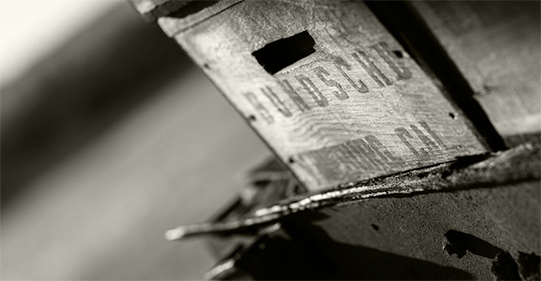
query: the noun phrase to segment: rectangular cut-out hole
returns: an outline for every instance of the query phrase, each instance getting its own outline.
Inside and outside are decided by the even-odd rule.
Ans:
[[[266,45],[262,48],[252,53],[258,62],[268,73],[273,74],[290,65],[315,52],[314,46],[315,42],[311,35],[306,31],[301,32],[290,37],[281,39],[270,43]]]

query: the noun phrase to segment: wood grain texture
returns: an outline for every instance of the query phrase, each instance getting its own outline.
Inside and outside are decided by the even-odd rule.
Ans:
[[[410,197],[433,193],[451,193],[472,189],[495,188],[513,183],[539,181],[541,172],[540,147],[529,143],[508,150],[487,155],[478,155],[470,157],[465,157],[453,162],[413,170],[375,179],[371,179],[335,189],[309,193],[302,191],[280,199],[275,196],[276,201],[263,200],[235,207],[236,212],[229,210],[229,215],[209,223],[181,226],[171,231],[169,236],[172,240],[181,239],[192,236],[213,234],[222,235],[227,235],[252,232],[257,229],[261,229],[279,222],[297,213],[335,207],[341,205],[393,198]],[[285,184],[275,181],[278,185]],[[276,187],[272,189],[276,194]]]
[[[183,234],[182,238],[209,234],[232,238],[242,234],[262,235],[280,224],[293,238],[292,243],[306,246],[305,252],[312,250],[318,252],[317,256],[326,260],[322,266],[332,269],[317,278],[331,280],[461,280],[465,279],[492,280],[491,263],[498,253],[507,251],[520,263],[520,253],[540,253],[540,228],[540,170],[539,146],[527,144],[485,157],[467,157],[450,164],[444,164],[371,180],[348,188],[292,197],[266,208],[246,209],[246,205],[232,208],[211,223],[181,227]],[[253,256],[235,255],[235,267],[240,267],[244,258],[256,261],[264,267],[262,274],[273,269],[273,264],[264,262],[264,252]],[[285,273],[280,276],[267,279],[296,279]],[[243,268],[252,275],[260,269],[255,267]],[[274,255],[278,259],[288,254],[280,252]],[[499,278],[498,280],[518,280],[521,278]],[[250,243],[234,240],[236,245]],[[364,266],[359,270],[359,263]]]
[[[525,2],[515,1],[480,2],[476,1],[412,1],[411,4],[432,31],[471,86],[475,93],[475,98],[479,101],[497,130],[504,138],[515,135],[541,131],[540,40],[540,5],[538,1]]]
[[[173,36],[276,153],[311,191],[341,184],[448,161],[460,156],[482,153],[487,151],[472,131],[467,122],[445,98],[438,88],[417,65],[361,2],[311,1],[241,1],[220,9],[213,13],[202,11],[192,17],[204,16],[205,20],[192,22],[187,27],[185,18],[164,17],[159,22]],[[306,30],[315,42],[315,52],[270,75],[251,54],[270,43],[299,34]]]

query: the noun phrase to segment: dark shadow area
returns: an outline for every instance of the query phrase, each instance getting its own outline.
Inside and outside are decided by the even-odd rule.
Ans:
[[[166,81],[179,76],[193,65],[173,40],[164,35],[157,25],[151,25],[142,20],[127,3],[122,3],[72,38],[63,46],[45,58],[16,81],[2,89],[2,140],[1,144],[2,162],[1,196],[2,210],[6,209],[17,195],[21,194],[29,183],[47,169],[79,150],[129,113],[136,107],[149,99]]]
[[[503,252],[503,250],[481,239],[469,234],[454,230],[450,230],[444,235],[448,242],[444,249],[451,255],[453,254],[457,254],[458,258],[462,258],[467,252],[471,252],[473,254],[485,257],[490,259],[494,259],[500,252]]]
[[[244,253],[242,258],[236,263],[236,267],[249,276],[255,280],[325,280],[334,279],[333,269],[329,266],[331,261],[321,253],[318,248],[309,248],[288,236],[275,233],[271,233],[261,237]],[[229,279],[235,278],[238,276],[230,276]]]
[[[484,110],[474,97],[475,93],[458,68],[441,45],[430,29],[414,9],[406,1],[366,1],[367,5],[387,29],[406,50],[418,64],[430,73],[433,73],[442,83],[450,100],[456,104],[464,113],[469,120],[492,151],[497,151],[505,149],[505,145],[502,138],[493,126]],[[439,2],[432,2],[437,5],[440,3],[443,5],[446,3]]]
[[[540,275],[539,270],[541,261],[540,257],[534,254],[526,254],[519,251],[518,259],[518,263],[510,253],[483,240],[470,234],[454,230],[450,230],[444,235],[447,240],[444,250],[450,255],[456,254],[460,258],[469,253],[487,258],[492,259],[491,270],[497,280],[537,280]]]
[[[355,245],[351,245],[335,241],[320,227],[309,223],[328,218],[324,214],[313,212],[302,213],[302,218],[295,218],[297,215],[286,218],[282,225],[285,231],[290,237],[290,242],[283,238],[277,238],[263,246],[252,247],[250,258],[245,258],[240,267],[256,279],[269,280],[317,279],[322,280],[470,280],[474,277],[467,272],[455,268],[438,265],[434,263],[380,251],[366,247]]]
[[[497,280],[522,280],[518,272],[518,266],[516,262],[511,255],[507,252],[501,252],[497,254],[492,262],[491,271],[494,275]]]
[[[525,280],[541,280],[541,257],[533,253],[527,254],[528,253],[519,252],[518,260],[519,272],[521,277]]]

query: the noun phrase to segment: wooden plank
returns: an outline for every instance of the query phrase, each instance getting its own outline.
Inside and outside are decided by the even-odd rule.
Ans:
[[[539,157],[540,146],[527,143],[508,150],[492,154],[462,158],[456,161],[360,182],[343,188],[310,193],[299,193],[295,196],[288,197],[272,204],[258,195],[257,203],[246,204],[254,207],[248,212],[244,206],[241,214],[254,214],[246,216],[243,215],[209,223],[181,226],[171,230],[166,235],[169,240],[183,239],[187,237],[208,234],[219,234],[224,235],[251,232],[276,223],[291,215],[305,211],[364,201],[384,201],[389,198],[396,198],[411,197],[433,193],[452,193],[467,189],[494,188],[520,182],[539,182],[541,175],[541,161]],[[268,207],[260,208],[263,204]]]
[[[173,36],[225,95],[241,114],[310,190],[317,190],[355,181],[448,161],[460,156],[482,153],[486,150],[459,111],[450,104],[439,89],[409,56],[362,3],[326,1],[229,1],[211,12],[204,11],[188,16],[194,19],[187,23],[186,18],[164,17],[159,22],[169,35]]]
[[[493,2],[471,1],[412,1],[411,4],[432,31],[437,39],[457,66],[475,92],[475,98],[479,101],[500,134],[506,139],[515,135],[533,133],[541,131],[540,40],[540,3],[536,1],[525,2],[519,1],[499,1]]]
[[[220,1],[201,10],[197,12],[187,12],[180,16],[162,17],[158,19],[158,21],[163,31],[170,37],[174,37],[178,33],[187,29],[209,18],[218,14],[223,11],[240,2],[245,0],[220,0]]]
[[[128,0],[135,9],[148,21],[154,22],[160,17],[166,16],[184,7],[190,3],[195,1],[191,0]]]
[[[268,250],[250,253],[249,249],[240,254],[236,251],[232,258],[224,261],[251,275],[265,275],[261,279],[302,279],[283,272],[272,278],[267,274],[276,274],[271,261],[287,255],[289,250],[301,246],[304,253],[316,253],[319,261],[324,260],[323,264],[316,266],[318,270],[325,269],[318,278],[340,280],[353,279],[386,280],[405,279],[409,280],[468,279],[487,280],[493,278],[495,262],[502,253],[509,253],[519,267],[528,267],[528,262],[522,259],[521,253],[538,255],[541,244],[540,233],[540,167],[539,146],[527,144],[483,158],[478,156],[465,158],[454,162],[366,181],[353,187],[297,196],[262,209],[252,202],[254,208],[250,210],[245,206],[232,208],[218,220],[211,223],[179,227],[168,234],[177,234],[175,239],[212,234],[221,237],[236,237],[240,234],[258,234],[256,238],[271,232],[280,225],[291,237],[289,247],[243,243],[247,248]],[[295,265],[310,268],[312,254],[302,257],[306,263]],[[498,280],[519,280],[520,278],[505,278],[498,274]],[[252,261],[251,266],[244,266],[243,259]],[[211,272],[221,271],[220,263]],[[530,266],[535,268],[535,260]]]

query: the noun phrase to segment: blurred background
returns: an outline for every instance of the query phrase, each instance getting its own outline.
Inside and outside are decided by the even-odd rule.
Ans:
[[[204,221],[225,206],[241,188],[241,174],[271,153],[230,105],[176,44],[164,35],[157,25],[146,23],[125,0],[0,0],[1,184],[1,279],[6,280],[151,280],[198,279],[215,263],[203,240],[168,242],[163,237],[164,231],[178,225]]]

